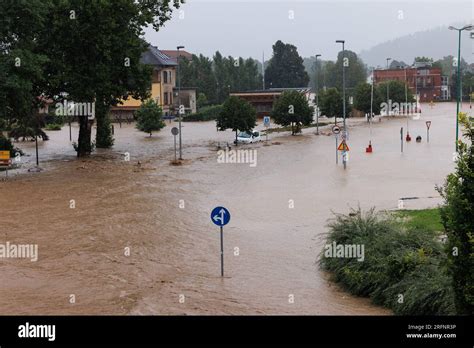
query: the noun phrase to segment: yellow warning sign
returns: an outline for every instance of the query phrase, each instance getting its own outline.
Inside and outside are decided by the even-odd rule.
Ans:
[[[10,151],[0,151],[0,160],[9,160],[10,158]]]
[[[340,151],[349,151],[349,148],[344,139],[339,146],[338,149]]]

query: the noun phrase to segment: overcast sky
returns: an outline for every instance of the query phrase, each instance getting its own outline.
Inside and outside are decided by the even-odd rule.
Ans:
[[[148,29],[145,38],[161,49],[176,49],[176,45],[184,45],[189,52],[211,56],[218,50],[224,55],[261,58],[263,50],[266,58],[270,58],[273,44],[277,39],[296,45],[300,54],[305,58],[320,52],[324,59],[334,59],[341,46],[333,41],[337,39],[346,39],[346,48],[358,53],[382,42],[415,32],[434,28],[455,23],[471,23],[474,14],[472,0],[417,0],[403,1],[313,0],[188,0],[179,11],[175,11],[173,17],[158,33]],[[474,40],[470,40],[466,44],[471,45]]]

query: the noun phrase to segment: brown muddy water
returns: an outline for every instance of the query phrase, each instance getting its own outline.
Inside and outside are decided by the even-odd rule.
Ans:
[[[0,259],[0,314],[313,314],[317,315],[348,314],[352,315],[391,314],[386,310],[371,304],[369,300],[351,296],[329,281],[329,277],[318,268],[317,258],[323,247],[327,221],[334,212],[347,213],[351,207],[396,209],[400,197],[422,197],[405,201],[405,208],[421,208],[434,206],[440,202],[435,188],[453,168],[455,103],[424,107],[421,119],[408,121],[413,142],[404,144],[404,154],[400,152],[400,127],[407,127],[407,118],[400,117],[373,123],[372,133],[366,123],[352,120],[349,135],[350,157],[347,170],[335,163],[335,139],[331,135],[314,135],[315,129],[306,129],[303,135],[292,137],[287,133],[270,135],[269,142],[240,147],[257,150],[257,166],[217,162],[216,142],[233,142],[232,132],[216,132],[214,122],[183,124],[184,162],[181,166],[169,165],[173,155],[173,138],[170,133],[171,124],[150,139],[131,125],[115,126],[116,145],[113,150],[99,151],[89,159],[78,160],[70,143],[68,126],[59,132],[49,132],[52,140],[40,144],[41,173],[26,173],[34,164],[34,143],[18,144],[26,153],[20,170],[11,172],[9,180],[0,182],[0,243],[38,244],[39,258],[37,262],[19,259]],[[233,216],[224,231],[226,277],[220,278],[219,230],[210,220],[210,211],[219,204],[227,207]],[[430,143],[426,143],[426,120],[431,120]],[[375,150],[370,156],[364,151],[370,138]],[[413,140],[419,134],[424,138],[421,144]],[[131,161],[123,161],[125,152],[130,153]],[[73,137],[77,137],[77,127],[73,126]],[[75,209],[70,208],[71,199],[75,201]],[[328,126],[320,132],[330,133]],[[125,255],[126,248],[130,248],[130,256]],[[70,303],[72,293],[76,303]]]

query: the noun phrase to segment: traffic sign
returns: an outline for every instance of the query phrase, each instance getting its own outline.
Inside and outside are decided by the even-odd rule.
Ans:
[[[431,121],[426,121],[426,125],[428,129],[429,129],[431,125]]]
[[[340,133],[340,131],[341,131],[339,126],[335,125],[332,127],[332,131],[334,135],[336,135]]]
[[[179,134],[179,129],[177,127],[173,127],[171,130],[172,135],[176,136],[177,135]]]
[[[0,160],[9,160],[10,158],[10,151],[0,151]]]
[[[265,127],[269,127],[270,125],[270,117],[268,116],[264,116],[263,119],[264,125]]]
[[[217,206],[219,207],[214,208],[211,213],[211,221],[216,225],[220,227],[220,236],[221,258],[221,277],[224,277],[224,253],[223,230],[223,226],[224,226],[229,223],[230,219],[230,212],[225,208],[221,206]]]
[[[345,140],[343,140],[340,144],[338,148],[339,151],[349,151],[349,148]]]
[[[211,213],[211,221],[216,225],[221,227],[227,225],[229,222],[231,217],[230,213],[226,208],[219,206],[215,208],[214,208]]]

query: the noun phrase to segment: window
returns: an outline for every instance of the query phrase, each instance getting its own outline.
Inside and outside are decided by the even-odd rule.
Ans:
[[[168,83],[168,73],[167,71],[163,71],[163,81],[164,83]]]
[[[169,76],[168,80],[171,85],[172,82],[172,73],[173,72],[169,71],[168,70]]]
[[[164,92],[164,105],[168,105],[168,92]]]

